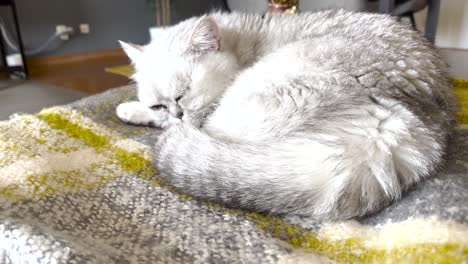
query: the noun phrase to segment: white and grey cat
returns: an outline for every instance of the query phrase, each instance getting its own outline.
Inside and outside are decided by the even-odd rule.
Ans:
[[[125,122],[147,125],[152,124],[166,129],[157,142],[155,163],[161,177],[182,192],[204,199],[223,203],[228,205],[267,213],[310,216],[323,219],[341,219],[365,215],[376,211],[401,197],[403,191],[435,172],[442,163],[448,140],[455,124],[451,85],[446,75],[446,66],[439,54],[419,33],[387,16],[375,14],[355,13],[341,10],[299,14],[294,16],[216,13],[184,21],[174,26],[162,29],[159,36],[146,46],[121,43],[137,70],[133,77],[138,85],[138,101],[118,105],[117,114]]]

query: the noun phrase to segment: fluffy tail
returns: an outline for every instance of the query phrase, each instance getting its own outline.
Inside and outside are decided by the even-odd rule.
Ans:
[[[318,218],[339,219],[365,215],[381,208],[393,200],[398,199],[405,188],[431,172],[439,162],[442,147],[414,116],[404,111],[386,118],[384,122],[368,122],[369,116],[363,117],[367,123],[378,124],[378,129],[374,128],[369,132],[371,136],[362,134],[365,129],[344,123],[349,129],[345,130],[338,128],[329,130],[329,134],[317,134],[302,138],[290,138],[274,144],[243,144],[230,142],[212,137],[188,124],[183,124],[171,127],[162,135],[157,144],[156,165],[159,173],[168,184],[187,194],[235,207],[276,214],[289,214],[313,216]]]

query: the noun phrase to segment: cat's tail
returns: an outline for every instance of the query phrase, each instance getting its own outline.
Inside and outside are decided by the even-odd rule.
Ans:
[[[156,146],[156,166],[165,183],[173,186],[181,192],[200,198],[225,204],[229,206],[276,214],[290,214],[314,216],[318,218],[339,219],[365,215],[381,208],[393,200],[398,199],[405,188],[430,172],[441,158],[441,147],[426,131],[418,131],[418,125],[409,123],[410,117],[406,116],[402,123],[388,121],[387,127],[381,126],[381,134],[374,138],[347,132],[338,136],[332,134],[312,135],[306,138],[285,138],[281,142],[251,144],[230,142],[210,136],[204,132],[188,124],[182,124],[171,127],[161,137]],[[400,128],[407,125],[415,127]],[[396,121],[401,118],[395,115]]]

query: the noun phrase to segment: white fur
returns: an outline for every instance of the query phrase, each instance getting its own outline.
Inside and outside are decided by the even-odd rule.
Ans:
[[[176,124],[180,122],[180,119],[174,118],[170,116],[167,112],[163,111],[153,111],[146,107],[138,101],[133,101],[119,104],[115,112],[118,116],[123,122],[130,123],[138,125],[155,125],[159,127],[164,128],[172,124]]]
[[[157,167],[163,178],[180,190],[196,196],[237,206],[273,213],[288,213],[320,217],[343,218],[368,214],[401,197],[403,191],[431,173],[441,164],[447,139],[453,125],[453,105],[445,72],[445,65],[432,48],[410,29],[384,16],[337,11],[293,16],[265,16],[242,14],[217,14],[190,19],[160,32],[159,37],[145,47],[121,44],[135,65],[139,101],[120,105],[116,113],[123,121],[139,124],[152,122],[161,128],[175,122],[178,112],[183,111],[182,124],[169,127],[157,144]],[[160,104],[164,105],[164,109],[150,110]]]

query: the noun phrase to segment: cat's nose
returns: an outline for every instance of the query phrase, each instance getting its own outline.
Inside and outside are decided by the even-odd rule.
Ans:
[[[182,119],[183,115],[184,115],[183,111],[181,111],[177,113],[176,116],[177,118]]]
[[[183,109],[177,106],[171,106],[169,109],[169,111],[172,117],[180,119],[183,117]]]

